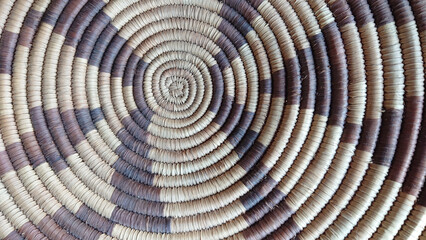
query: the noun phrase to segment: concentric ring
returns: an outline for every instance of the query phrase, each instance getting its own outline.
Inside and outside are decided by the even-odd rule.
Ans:
[[[426,2],[421,0],[150,0],[6,0],[1,3],[0,22],[0,239],[331,239],[426,239],[426,191],[424,185],[426,171],[425,114],[424,107],[426,52]]]

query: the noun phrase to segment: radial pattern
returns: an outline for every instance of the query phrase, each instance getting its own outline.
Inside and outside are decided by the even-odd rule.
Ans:
[[[426,0],[91,0],[0,0],[0,239],[318,239],[426,239],[426,190],[424,186],[426,170],[426,120],[424,108],[426,48]]]

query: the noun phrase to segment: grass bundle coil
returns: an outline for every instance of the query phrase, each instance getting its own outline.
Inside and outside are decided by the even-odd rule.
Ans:
[[[426,52],[426,0],[89,0],[0,0],[0,239],[348,239],[426,239],[426,120],[424,108]]]

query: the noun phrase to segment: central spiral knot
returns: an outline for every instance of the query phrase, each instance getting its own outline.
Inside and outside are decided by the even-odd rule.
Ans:
[[[178,79],[177,80],[173,80],[168,87],[170,94],[173,98],[177,98],[179,99],[183,97],[184,95],[185,86],[182,80]]]

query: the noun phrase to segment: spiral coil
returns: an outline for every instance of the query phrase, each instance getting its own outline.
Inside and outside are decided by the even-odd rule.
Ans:
[[[426,49],[426,0],[189,0],[0,0],[0,239],[348,239],[426,239],[426,191],[424,185],[426,170],[426,127],[424,106]]]

